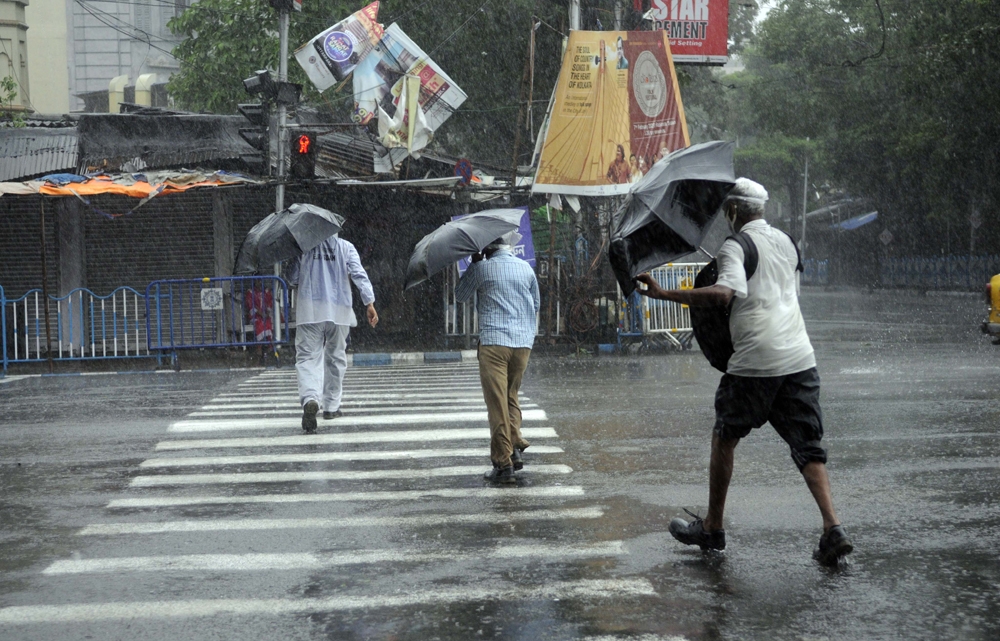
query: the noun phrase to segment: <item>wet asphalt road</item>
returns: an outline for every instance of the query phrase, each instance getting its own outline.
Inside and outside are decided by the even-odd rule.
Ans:
[[[740,444],[727,512],[727,551],[711,557],[673,542],[665,525],[685,507],[704,512],[713,391],[719,377],[697,353],[594,358],[534,357],[523,387],[532,443],[520,488],[485,488],[486,444],[484,429],[473,366],[454,364],[414,369],[356,368],[349,371],[346,416],[306,438],[298,428],[289,370],[18,379],[0,385],[0,639],[636,639],[1000,639],[999,487],[1000,475],[1000,352],[975,329],[983,308],[975,297],[807,291],[802,303],[819,362],[834,499],[857,547],[846,568],[820,569],[809,557],[820,533],[819,515],[781,440],[767,426]]]

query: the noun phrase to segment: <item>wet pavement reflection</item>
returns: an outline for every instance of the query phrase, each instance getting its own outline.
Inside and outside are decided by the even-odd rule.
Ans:
[[[274,440],[263,449],[157,451],[157,444],[179,439],[258,438],[297,435],[294,428],[176,435],[167,428],[210,402],[216,407],[263,375],[253,372],[7,380],[0,388],[0,639],[148,638],[433,639],[884,639],[1000,639],[1000,579],[997,488],[1000,480],[1000,350],[978,335],[979,302],[973,297],[806,290],[802,304],[819,363],[830,473],[837,510],[854,538],[856,553],[839,569],[820,568],[810,557],[822,530],[819,514],[782,441],[767,425],[739,445],[726,514],[727,550],[709,554],[677,544],[665,530],[672,517],[705,510],[712,401],[718,376],[697,352],[577,357],[534,355],[522,391],[547,417],[529,425],[555,429],[557,438],[536,438],[533,444],[562,450],[528,456],[522,486],[489,494],[477,474],[432,475],[434,468],[484,465],[485,459],[447,451],[431,459],[335,461],[301,457],[328,453],[485,447],[485,441],[286,445]],[[351,473],[343,477],[168,487],[136,487],[134,479],[155,475],[324,473]],[[56,562],[169,557],[169,563],[205,563],[205,569],[165,567],[55,574]],[[145,603],[104,619],[18,607]],[[208,460],[174,469],[142,467],[145,461],[168,456],[216,457],[299,455],[265,461]],[[483,420],[418,427],[328,427],[326,434],[483,428]],[[88,527],[196,525],[154,534],[82,534]],[[428,374],[454,384],[472,374],[457,367]],[[376,386],[393,375],[368,369],[356,384]],[[3,622],[5,609],[41,617],[31,624]],[[184,608],[156,616],[150,604],[181,604]],[[571,472],[531,473],[531,466],[560,466]],[[222,602],[251,604],[242,610],[212,611]],[[261,522],[298,523],[261,530]],[[225,529],[196,529],[225,521]]]

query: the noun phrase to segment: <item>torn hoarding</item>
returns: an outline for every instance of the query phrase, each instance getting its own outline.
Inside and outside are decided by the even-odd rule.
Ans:
[[[295,58],[306,72],[310,80],[321,93],[347,77],[361,61],[365,59],[377,45],[383,34],[382,26],[377,22],[379,2],[373,2],[340,22],[324,31],[295,51]]]

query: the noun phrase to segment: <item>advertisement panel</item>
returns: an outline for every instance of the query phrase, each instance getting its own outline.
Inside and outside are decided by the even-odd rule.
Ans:
[[[377,45],[383,34],[382,26],[377,22],[379,2],[373,2],[340,22],[319,34],[295,51],[295,57],[317,89],[322,92],[339,82],[343,81],[354,69]]]
[[[536,193],[554,193],[595,196],[624,194],[659,158],[690,144],[681,98],[665,31],[571,31],[556,89],[555,98],[532,191]]]
[[[406,73],[420,78],[419,105],[431,130],[435,131],[466,101],[467,95],[435,62],[394,23],[386,29],[381,40],[368,57],[358,63],[353,75],[353,87],[355,98],[354,122],[366,125],[377,113],[376,106],[380,107],[391,117],[395,115],[403,85],[402,79]]]
[[[728,24],[729,0],[652,0],[647,14],[653,22],[653,29],[662,30],[667,34],[675,63],[725,64],[728,60]]]

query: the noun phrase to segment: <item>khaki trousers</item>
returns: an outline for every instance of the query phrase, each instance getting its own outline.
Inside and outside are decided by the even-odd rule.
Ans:
[[[491,437],[491,460],[496,467],[505,467],[511,465],[511,455],[515,445],[520,449],[528,448],[528,442],[522,438],[520,430],[522,416],[518,401],[518,390],[531,353],[530,348],[512,348],[500,346],[480,345],[478,351],[479,368],[484,399],[487,406]]]

